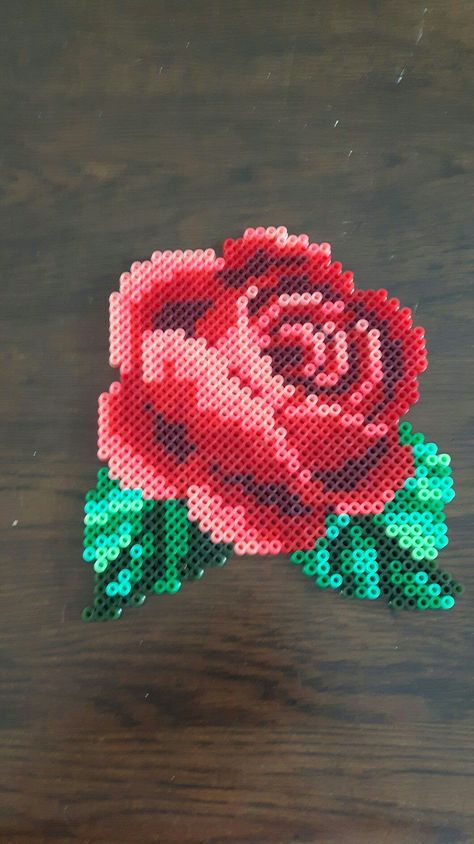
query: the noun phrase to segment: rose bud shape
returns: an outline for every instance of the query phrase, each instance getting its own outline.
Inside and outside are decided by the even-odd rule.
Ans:
[[[311,548],[324,533],[327,514],[371,515],[380,513],[414,471],[412,448],[399,444],[398,421],[418,398],[417,377],[426,367],[423,329],[412,327],[411,313],[383,290],[355,290],[352,275],[331,259],[329,244],[310,244],[306,235],[289,236],[284,228],[248,229],[241,238],[225,241],[222,258],[210,250],[154,253],[150,262],[136,263],[121,278],[120,291],[110,297],[110,363],[120,369],[121,379],[99,398],[99,457],[109,462],[109,474],[125,488],[141,488],[145,497],[157,500],[178,499],[186,501],[189,517],[217,543],[231,543],[238,554],[269,554]]]

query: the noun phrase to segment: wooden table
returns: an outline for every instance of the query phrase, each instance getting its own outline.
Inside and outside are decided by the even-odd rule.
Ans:
[[[162,844],[331,844],[448,844],[474,842],[473,585],[470,538],[473,513],[472,430],[472,247],[474,8],[470,0],[382,0],[161,2],[154,0],[7,0],[2,7],[2,306],[0,316],[4,351],[0,405],[3,422],[1,661],[0,842],[158,842]],[[81,558],[83,497],[96,478],[96,398],[114,377],[107,363],[107,299],[122,271],[157,248],[219,248],[224,238],[259,223],[280,225],[332,243],[335,256],[354,270],[360,287],[386,287],[414,310],[427,335],[431,366],[422,379],[422,398],[409,419],[453,457],[457,496],[448,511],[451,540],[443,562],[468,588],[453,612],[392,614],[383,603],[352,602],[316,589],[282,558],[237,559],[171,598],[152,598],[117,622],[85,625],[79,618],[92,590],[91,573]]]

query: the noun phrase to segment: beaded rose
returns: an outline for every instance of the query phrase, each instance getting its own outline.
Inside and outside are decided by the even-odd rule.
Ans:
[[[108,461],[108,480],[123,490],[136,490],[157,514],[166,502],[180,502],[188,529],[194,523],[206,546],[229,546],[238,554],[312,553],[318,542],[327,542],[328,519],[371,520],[384,514],[417,471],[413,445],[400,436],[400,419],[418,399],[417,376],[427,367],[423,330],[412,326],[411,312],[383,290],[355,290],[352,274],[331,260],[330,245],[309,243],[307,235],[289,236],[283,227],[247,229],[241,238],[225,240],[222,258],[210,250],[155,252],[150,261],[135,264],[120,279],[120,291],[110,296],[110,364],[120,369],[120,377],[99,400],[99,459]],[[333,587],[345,581],[338,570]],[[89,558],[97,562],[97,553],[89,550]]]

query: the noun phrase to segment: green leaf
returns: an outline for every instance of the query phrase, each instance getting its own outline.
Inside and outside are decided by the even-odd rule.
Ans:
[[[95,579],[94,602],[82,614],[84,621],[117,618],[121,615],[123,607],[142,604],[148,593],[176,593],[181,587],[183,581],[199,579],[207,568],[223,565],[232,551],[231,546],[216,544],[194,524],[189,521],[186,506],[182,501],[172,500],[159,502],[145,499],[140,489],[122,490],[117,482],[109,478],[108,471],[104,468],[98,472],[97,487],[86,494],[84,525],[84,560],[94,567]]]
[[[410,423],[401,423],[400,428],[400,443],[412,447],[415,471],[380,515],[369,517],[329,516],[326,521],[326,536],[318,540],[311,551],[296,551],[291,557],[293,564],[302,566],[304,573],[313,579],[318,587],[336,589],[348,596],[373,600],[383,596],[394,608],[417,609],[449,609],[454,605],[456,596],[463,591],[463,587],[453,579],[449,572],[438,569],[437,562],[438,552],[448,544],[444,508],[454,497],[449,455],[439,453],[435,443],[426,443],[422,434],[413,432]]]

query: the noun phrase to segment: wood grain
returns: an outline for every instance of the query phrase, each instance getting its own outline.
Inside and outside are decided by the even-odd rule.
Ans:
[[[473,517],[472,404],[474,6],[469,0],[413,2],[409,0],[308,0],[183,2],[107,0],[7,0],[2,6],[0,219],[2,234],[2,463],[1,742],[0,841],[10,844],[50,842],[158,842],[162,844],[463,844],[474,841],[474,730],[472,524]],[[349,602],[314,589],[283,559],[238,559],[172,597],[151,599],[116,623],[85,626],[78,618],[91,593],[90,572],[80,559],[83,495],[95,480],[96,398],[113,377],[107,365],[107,299],[121,271],[158,248],[219,247],[225,237],[256,223],[281,225],[331,243],[338,259],[354,270],[360,287],[384,286],[412,308],[427,333],[430,367],[422,380],[422,399],[410,416],[412,423],[452,454],[458,496],[449,508],[450,541],[444,563],[468,588],[452,613],[391,614],[384,605]]]

